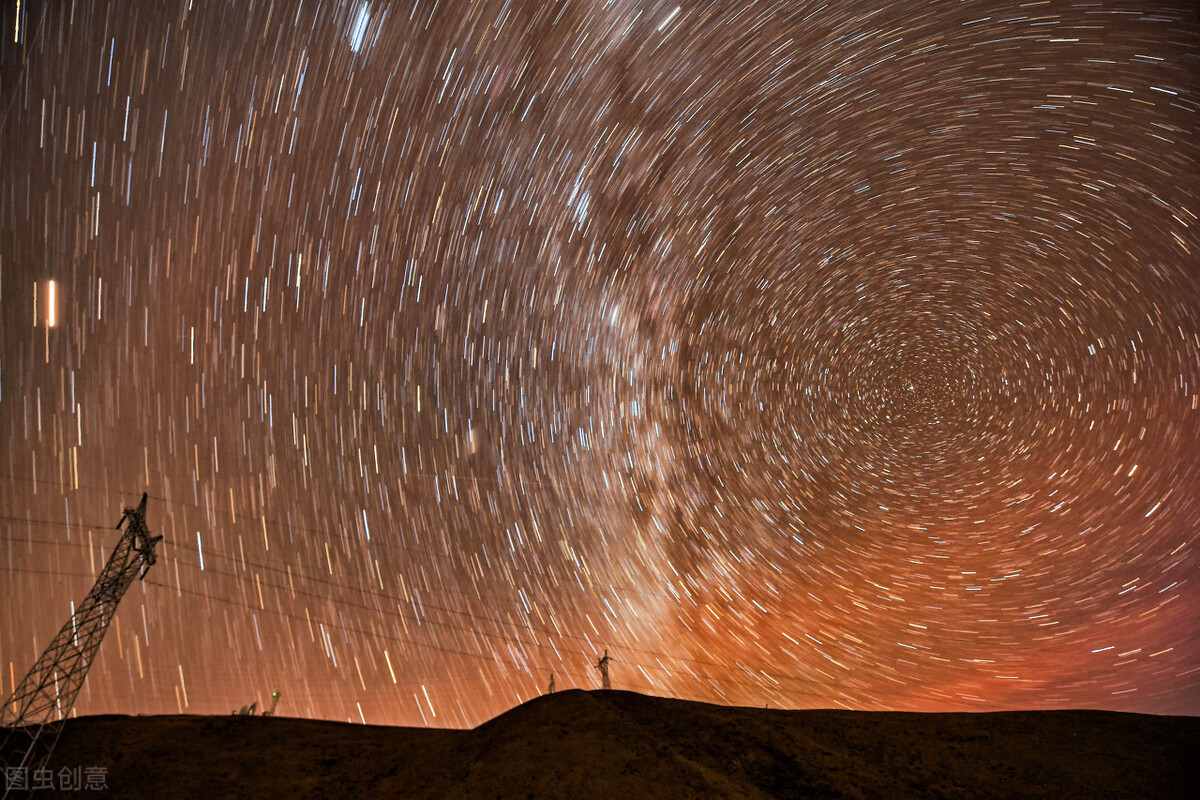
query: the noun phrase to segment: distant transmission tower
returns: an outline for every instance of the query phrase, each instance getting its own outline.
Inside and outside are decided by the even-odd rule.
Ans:
[[[595,667],[601,672],[602,678],[602,689],[607,690],[611,690],[611,685],[609,675],[609,666],[611,659],[606,648],[603,658],[599,659]]]
[[[4,740],[0,750],[0,763],[5,779],[5,798],[14,787],[10,778],[19,774],[27,776],[32,786],[32,772],[48,763],[63,722],[70,712],[101,642],[115,614],[119,602],[135,578],[142,578],[157,559],[153,548],[163,537],[150,537],[145,521],[146,493],[135,510],[126,508],[116,529],[128,524],[92,589],[0,709],[0,724],[4,729]]]

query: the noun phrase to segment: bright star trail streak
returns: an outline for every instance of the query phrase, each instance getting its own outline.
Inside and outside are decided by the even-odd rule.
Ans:
[[[1085,707],[1200,714],[1200,622],[1196,548],[1200,501],[1200,29],[1194,3],[638,2],[329,2],[26,3],[4,11],[0,82],[0,683],[6,696],[87,591],[116,539],[121,509],[149,491],[148,525],[166,537],[156,567],[126,597],[76,706],[84,713],[224,713],[281,690],[280,714],[382,723],[473,726],[542,691],[554,672],[558,688],[599,686],[595,662],[607,647],[614,687],[731,704],[921,710]],[[53,327],[39,324],[28,294],[54,276]]]

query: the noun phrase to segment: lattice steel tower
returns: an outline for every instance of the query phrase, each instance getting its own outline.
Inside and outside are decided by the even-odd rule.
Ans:
[[[147,495],[143,495],[137,508],[125,510],[116,528],[125,530],[92,589],[0,709],[0,726],[4,727],[4,741],[0,749],[0,769],[27,772],[45,765],[51,754],[63,721],[69,714],[121,599],[135,578],[143,578],[156,559],[154,548],[162,536],[151,537],[145,522]],[[6,797],[11,786],[5,782]]]

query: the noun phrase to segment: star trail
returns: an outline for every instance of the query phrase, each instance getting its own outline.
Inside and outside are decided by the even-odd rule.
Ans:
[[[0,46],[0,692],[6,697],[87,592],[119,535],[112,527],[145,490],[160,560],[124,599],[77,703],[77,713],[223,713],[281,690],[280,714],[406,725],[474,726],[547,688],[599,688],[596,660],[609,649],[613,687],[727,704],[933,711],[1079,707],[1200,715],[1200,596],[1195,578],[1200,482],[1200,20],[1192,3],[798,2],[386,2],[80,3],[7,7]]]

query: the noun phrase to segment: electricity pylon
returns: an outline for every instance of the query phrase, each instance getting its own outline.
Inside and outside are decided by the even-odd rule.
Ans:
[[[602,689],[607,690],[611,690],[611,685],[609,675],[609,666],[611,659],[606,648],[603,658],[599,659],[595,667],[601,672],[602,678]]]
[[[156,559],[154,548],[162,536],[151,537],[145,522],[146,493],[135,509],[126,508],[115,529],[126,528],[90,592],[0,709],[0,725],[5,728],[5,739],[0,751],[0,765],[4,770],[6,796],[13,787],[6,777],[14,770],[25,774],[47,764],[63,722],[69,714],[121,599],[135,578],[143,578]]]

